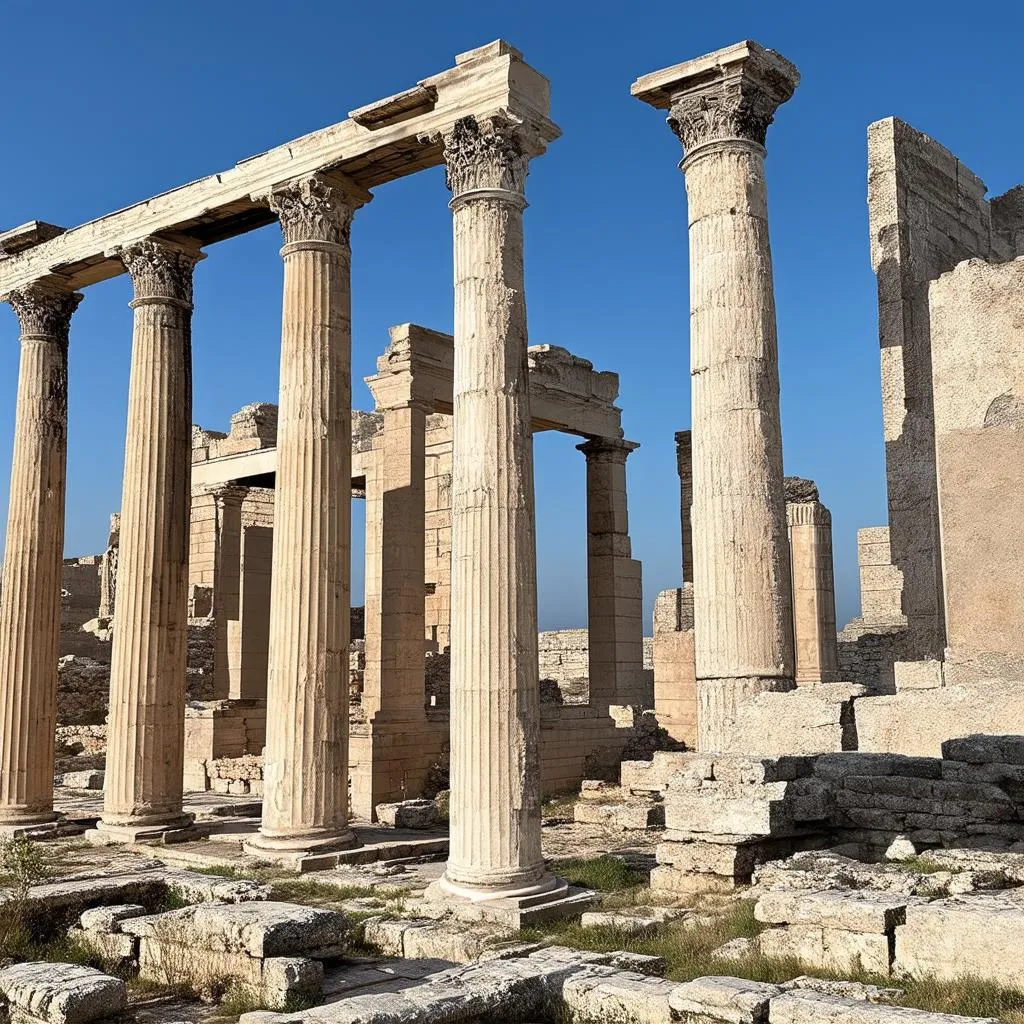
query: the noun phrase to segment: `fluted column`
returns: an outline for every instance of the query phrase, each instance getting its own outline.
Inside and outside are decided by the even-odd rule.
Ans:
[[[629,532],[626,479],[626,458],[638,447],[638,443],[615,438],[594,438],[576,447],[587,457],[587,478],[589,681],[590,704],[615,704],[648,707],[653,706],[653,695],[643,676],[642,579],[640,562],[632,558]]]
[[[555,880],[545,874],[540,837],[539,704],[536,568],[532,444],[527,365],[527,333],[523,270],[524,185],[528,167],[529,135],[504,120],[481,124],[465,117],[443,138],[454,225],[455,341],[452,496],[451,729],[450,855],[441,888],[472,900],[554,888]]]
[[[272,581],[262,833],[250,844],[257,849],[297,853],[351,845],[355,841],[348,824],[348,661],[350,598],[351,404],[350,224],[355,210],[371,197],[342,176],[318,176],[287,184],[264,197],[280,221],[283,237],[284,284]]]
[[[53,820],[53,774],[64,523],[67,429],[67,357],[70,319],[82,295],[36,283],[4,297],[18,314],[21,330],[21,348],[8,519],[0,599],[0,825],[26,825]]]
[[[791,96],[799,78],[796,68],[776,54],[748,41],[646,78],[634,85],[634,92],[655,105],[670,107],[669,124],[682,142],[689,214],[690,324],[692,403],[694,617],[701,746],[719,748],[739,703],[762,690],[793,687],[790,580],[783,478],[776,323],[764,167],[766,132],[778,106]]]
[[[104,813],[97,829],[111,839],[130,840],[184,826],[191,819],[182,813],[184,710],[186,695],[188,552],[191,464],[191,331],[193,270],[201,255],[197,249],[153,237],[119,251],[134,286],[134,323],[120,528],[116,623],[113,638]]]

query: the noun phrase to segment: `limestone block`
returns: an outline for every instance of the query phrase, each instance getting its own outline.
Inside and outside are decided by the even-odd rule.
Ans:
[[[0,970],[0,992],[14,1009],[19,1010],[29,1017],[52,1024],[82,1024],[119,1015],[127,1006],[127,990],[124,982],[91,968],[73,964],[57,963],[19,963]]]
[[[797,990],[773,997],[769,1009],[769,1024],[835,1024],[841,1020],[844,1024],[998,1024],[995,1018],[973,1018],[900,1007],[893,1007],[835,995]]]
[[[666,826],[671,829],[678,829],[698,833],[728,834],[748,836],[777,834],[793,828],[793,818],[783,799],[785,790],[769,791],[766,785],[764,795],[739,795],[728,792],[720,793],[709,787],[689,793],[681,790],[671,790],[666,798]],[[769,786],[786,786],[783,784],[769,784]]]
[[[324,967],[320,961],[299,957],[273,957],[265,960],[262,966],[261,997],[271,1007],[285,1009],[292,1001],[319,1002],[323,989]]]
[[[419,829],[429,829],[437,823],[436,806],[432,800],[417,799],[392,803],[377,804],[376,811],[378,821],[384,825],[398,828]]]
[[[639,915],[609,912],[587,912],[581,915],[580,925],[584,928],[612,928],[628,934],[639,935],[648,934],[656,929],[663,921],[658,918]]]
[[[565,1015],[574,1022],[598,1024],[617,1019],[627,1020],[634,1024],[669,1024],[673,1019],[669,998],[676,987],[675,983],[659,979],[627,974],[605,977],[583,974],[567,980],[562,988],[562,1004]]]
[[[737,710],[733,723],[726,736],[724,751],[770,755],[793,755],[825,753],[853,749],[856,744],[856,735],[853,725],[853,701],[867,692],[863,686],[845,683],[824,683],[799,688],[788,692],[763,692],[744,702]]]
[[[670,864],[678,870],[721,875],[748,880],[756,862],[756,848],[747,844],[727,845],[696,840],[692,842],[664,842],[657,845],[656,857],[658,864]]]
[[[145,916],[148,912],[141,904],[123,904],[118,905],[98,907],[85,911],[80,918],[80,924],[83,929],[90,931],[109,932],[116,933],[121,931],[120,922],[137,917]]]
[[[105,772],[99,771],[65,772],[61,778],[60,784],[66,788],[85,790],[103,790]]]
[[[824,928],[876,934],[891,934],[894,927],[904,923],[909,898],[867,891],[842,892],[830,891],[811,892],[793,891],[771,891],[762,895],[755,906],[755,919],[770,924],[787,924],[812,925]]]
[[[947,740],[981,734],[1002,735],[1011,734],[1024,735],[1024,703],[1020,699],[1020,683],[999,680],[920,691],[908,690],[889,696],[860,698],[854,705],[859,751],[889,752],[936,757],[941,756],[943,743]]]
[[[889,937],[883,934],[872,934],[808,925],[788,925],[763,931],[758,938],[758,947],[764,956],[781,959],[793,958],[816,967],[845,973],[858,967],[868,972],[886,975],[890,973]]]
[[[186,947],[196,951],[203,950],[243,954],[258,959],[274,956],[317,955],[337,949],[343,945],[347,929],[347,919],[339,912],[294,904],[268,901],[194,906],[121,922],[122,931],[139,937]]]
[[[650,886],[653,893],[678,894],[730,892],[744,883],[735,877],[709,873],[680,870],[676,866],[664,864],[653,868],[650,875]]]
[[[943,674],[943,665],[941,661],[929,659],[928,660],[908,662],[895,662],[893,667],[895,683],[897,692],[905,690],[939,689],[944,685]]]
[[[907,907],[905,924],[896,929],[895,958],[898,969],[914,976],[930,975],[949,980],[968,973],[1013,988],[1024,988],[1024,961],[1015,953],[1024,946],[1024,903],[1010,895],[980,893]]]
[[[774,985],[726,977],[701,977],[677,986],[671,994],[669,1000],[671,1008],[680,1019],[687,1020],[697,1019],[728,1022],[726,1024],[768,1024],[770,999],[782,994],[782,989]]]

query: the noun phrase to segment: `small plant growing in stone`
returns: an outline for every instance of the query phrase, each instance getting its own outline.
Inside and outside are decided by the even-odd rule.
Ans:
[[[0,842],[0,869],[4,873],[0,881],[7,889],[6,893],[0,892],[0,903],[3,909],[0,913],[0,957],[23,957],[32,946],[31,923],[29,919],[29,894],[32,886],[44,880],[50,873],[44,856],[38,845],[21,835]]]

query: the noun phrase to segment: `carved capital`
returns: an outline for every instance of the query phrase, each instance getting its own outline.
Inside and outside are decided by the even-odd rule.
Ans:
[[[285,244],[313,241],[344,245],[350,245],[350,231],[354,211],[372,198],[371,194],[339,177],[314,176],[290,182],[259,198],[267,203],[279,219]]]
[[[493,118],[480,124],[473,116],[458,119],[451,130],[442,135],[446,167],[446,182],[454,197],[476,190],[491,189],[520,194],[524,192],[531,146],[527,129],[510,118]]]
[[[620,438],[594,437],[575,447],[584,454],[588,462],[603,462],[624,465],[628,456],[639,447],[639,443]]]
[[[84,295],[80,293],[58,289],[38,281],[8,294],[5,299],[14,309],[18,317],[23,337],[45,337],[67,342],[71,317]]]
[[[191,307],[193,295],[193,268],[205,256],[197,249],[190,249],[156,238],[150,238],[124,247],[118,254],[133,282],[135,300],[156,298],[175,301]]]
[[[718,75],[710,80],[703,80],[674,96],[669,109],[668,124],[680,140],[686,153],[707,143],[729,140],[740,140],[764,147],[768,127],[772,123],[777,108],[791,97],[800,76],[791,64],[776,54],[758,49],[742,60],[718,68]]]

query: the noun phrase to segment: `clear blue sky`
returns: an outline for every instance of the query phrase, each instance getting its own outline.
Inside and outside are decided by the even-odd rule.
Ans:
[[[564,134],[533,167],[528,186],[526,275],[531,343],[557,343],[620,375],[625,434],[643,445],[628,462],[633,553],[643,561],[647,613],[658,591],[679,584],[679,522],[673,432],[689,425],[686,223],[679,149],[661,114],[629,97],[629,83],[642,74],[751,37],[798,64],[804,80],[769,132],[768,182],[778,308],[786,471],[815,478],[833,513],[839,623],[858,613],[855,529],[886,522],[876,314],[866,215],[866,125],[893,113],[939,139],[978,173],[996,195],[1024,179],[1021,55],[1024,4],[1000,0],[974,8],[923,0],[847,3],[536,3],[359,4],[293,1],[139,3],[0,0],[4,53],[0,229],[35,218],[72,227],[344,118],[349,111],[451,66],[456,53],[503,36],[552,82],[553,116]],[[442,330],[452,329],[451,229],[440,169],[382,187],[355,221],[353,265],[355,405],[371,407],[364,384],[394,322],[413,321]],[[197,271],[194,327],[195,421],[225,429],[231,412],[252,400],[276,401],[281,269],[276,228],[214,246]],[[129,281],[123,277],[89,289],[72,329],[67,554],[94,553],[105,545],[108,514],[119,506],[131,328]],[[536,461],[541,626],[555,628],[586,624],[584,462],[571,437],[540,435]],[[0,521],[5,521],[17,368],[17,320],[7,307],[0,311]],[[356,502],[353,599],[361,602],[361,505]]]

